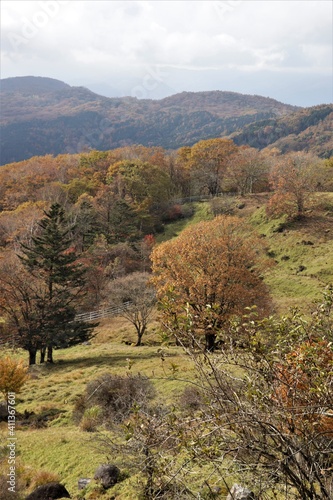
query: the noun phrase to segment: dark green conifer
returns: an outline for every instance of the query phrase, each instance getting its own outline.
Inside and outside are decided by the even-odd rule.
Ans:
[[[64,210],[58,203],[52,205],[49,211],[45,212],[45,216],[38,224],[40,229],[39,234],[32,238],[30,245],[22,245],[22,252],[21,261],[29,272],[44,285],[39,292],[39,299],[43,305],[43,316],[42,331],[43,345],[41,349],[41,362],[44,362],[46,347],[48,352],[47,361],[53,362],[52,352],[54,348],[65,348],[89,340],[95,326],[82,321],[75,321],[78,306],[84,294],[85,278],[85,268],[78,263],[78,257],[72,245],[71,228],[67,223]]]

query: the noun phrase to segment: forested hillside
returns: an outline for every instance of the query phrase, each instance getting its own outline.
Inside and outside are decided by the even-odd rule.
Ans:
[[[71,235],[73,247],[77,249],[90,268],[89,301],[80,305],[82,310],[98,306],[102,300],[104,283],[110,278],[136,271],[149,269],[149,251],[155,240],[168,234],[170,223],[182,223],[192,217],[195,211],[194,203],[204,199],[210,199],[210,215],[244,213],[235,209],[237,197],[251,196],[265,192],[267,221],[282,217],[303,219],[312,208],[314,193],[333,190],[332,162],[304,152],[283,154],[267,149],[261,151],[252,147],[238,146],[230,139],[208,139],[170,153],[160,147],[128,146],[107,151],[92,151],[87,153],[75,154],[37,156],[21,162],[5,165],[0,169],[0,245],[3,250],[18,250],[21,244],[27,244],[38,230],[37,222],[53,203],[61,204],[67,214],[68,224],[72,224]]]
[[[273,119],[266,120],[245,126],[244,129],[231,135],[234,141],[238,144],[246,144],[261,149],[267,147],[279,149],[283,153],[290,151],[306,151],[311,152],[319,156],[327,158],[333,155],[333,105],[322,105],[300,110],[290,115]]]
[[[191,145],[200,140],[228,135],[246,125],[260,120],[274,118],[291,113],[298,108],[280,103],[272,99],[259,96],[244,95],[231,92],[185,92],[159,100],[139,100],[133,97],[115,98],[102,97],[82,87],[71,87],[56,80],[33,77],[8,78],[1,82],[0,102],[1,106],[1,164],[23,160],[36,155],[74,153],[90,149],[106,150],[132,144],[142,144],[146,146],[161,146],[167,149],[176,149],[182,146]]]

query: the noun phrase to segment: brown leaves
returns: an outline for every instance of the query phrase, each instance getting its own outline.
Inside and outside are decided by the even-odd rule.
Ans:
[[[285,213],[299,216],[303,215],[307,207],[307,203],[311,194],[316,190],[321,181],[320,166],[319,159],[310,154],[300,152],[295,153],[291,153],[280,158],[276,161],[270,175],[270,179],[271,185],[275,192],[270,202],[269,209],[270,214],[278,214]]]
[[[310,425],[314,430],[333,435],[332,391],[333,377],[333,353],[330,341],[319,339],[310,339],[299,345],[282,360],[277,367],[276,385],[274,397],[281,405],[289,410],[289,426],[296,429],[302,429],[304,425]]]
[[[246,307],[256,305],[261,312],[266,311],[269,305],[268,293],[259,274],[264,267],[264,260],[260,255],[262,250],[260,240],[251,234],[249,229],[238,218],[220,216],[209,222],[202,222],[183,231],[179,237],[154,248],[152,255],[153,269],[153,281],[157,289],[158,297],[162,300],[169,296],[169,316],[179,313],[189,303],[197,328],[205,330],[209,328],[218,331],[231,315],[243,313]]]
[[[221,190],[222,182],[226,174],[228,158],[237,151],[237,146],[230,139],[218,139],[201,140],[192,147],[190,155],[187,155],[188,161],[192,171],[193,182],[196,186],[199,192],[205,191],[212,195],[218,194]]]

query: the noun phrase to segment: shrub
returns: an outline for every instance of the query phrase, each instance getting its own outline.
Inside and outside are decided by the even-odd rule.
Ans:
[[[156,394],[152,383],[147,377],[137,376],[118,376],[110,374],[105,374],[87,385],[86,393],[77,400],[74,411],[74,421],[83,423],[85,417],[93,418],[87,410],[98,407],[100,410],[100,416],[98,416],[98,421],[109,426],[113,423],[121,423],[132,413],[135,408],[146,409],[148,406],[148,401]],[[95,415],[96,409],[91,410]]]
[[[279,193],[274,193],[267,204],[266,209],[266,213],[268,217],[273,218],[278,218],[283,215],[287,215],[290,220],[297,215],[297,212],[292,195],[289,193],[283,193],[277,192]]]
[[[184,204],[181,206],[182,216],[184,218],[189,218],[193,216],[195,212],[195,210],[193,204]]]
[[[168,223],[176,221],[180,219],[189,218],[194,214],[194,207],[188,204],[180,205],[182,204],[175,204],[168,207],[168,208],[165,213],[163,219],[163,221]]]
[[[3,395],[6,400],[8,399],[8,393],[12,392],[14,393],[18,393],[28,378],[28,367],[24,366],[22,360],[17,361],[7,356],[0,360],[0,391]]]
[[[172,222],[177,220],[183,217],[182,213],[182,209],[181,205],[177,204],[174,204],[167,209],[163,219],[166,222]]]

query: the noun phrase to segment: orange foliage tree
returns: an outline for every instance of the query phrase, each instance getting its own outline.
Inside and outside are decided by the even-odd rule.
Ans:
[[[202,222],[186,229],[176,238],[154,248],[152,255],[153,282],[157,289],[158,298],[164,303],[165,322],[177,335],[181,334],[183,320],[188,321],[188,328],[197,334],[205,336],[207,350],[213,350],[217,334],[221,333],[227,322],[232,316],[242,314],[250,306],[257,305],[259,314],[266,312],[269,307],[268,293],[260,274],[264,266],[264,261],[261,257],[262,246],[260,240],[252,234],[237,217],[228,217],[220,216],[211,221]]]
[[[188,197],[194,194],[193,189],[191,175],[191,147],[186,146],[177,150],[175,157],[173,172],[172,178],[176,188],[181,196]]]
[[[321,177],[319,168],[321,164],[319,159],[313,155],[302,152],[295,152],[278,158],[271,171],[270,176],[270,182],[274,193],[268,205],[267,211],[269,215],[279,215],[286,214],[290,216],[296,216],[300,217],[304,215],[309,199],[320,183]]]
[[[191,172],[193,181],[197,186],[198,191],[206,191],[211,195],[217,195],[222,189],[222,182],[226,174],[229,156],[237,151],[237,147],[232,140],[218,138],[199,141],[191,149],[191,153],[189,161],[191,166]]]

